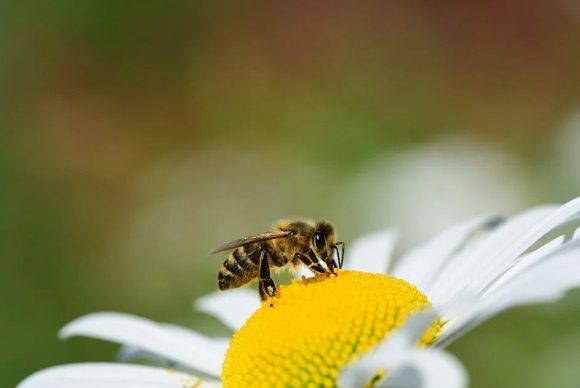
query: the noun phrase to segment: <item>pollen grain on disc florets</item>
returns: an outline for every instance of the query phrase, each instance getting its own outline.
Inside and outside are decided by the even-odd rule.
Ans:
[[[338,271],[336,276],[318,275],[314,278],[295,280],[289,286],[282,286],[277,295],[265,302],[232,338],[222,370],[223,387],[303,387],[314,386],[335,387],[340,369],[386,338],[388,334],[402,325],[409,315],[431,307],[428,298],[407,282],[387,275],[349,271]],[[440,329],[440,321],[435,321],[425,333],[418,345],[424,346],[433,342]]]

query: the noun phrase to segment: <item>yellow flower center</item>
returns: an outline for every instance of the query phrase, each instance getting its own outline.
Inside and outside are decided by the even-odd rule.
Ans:
[[[410,314],[431,307],[427,298],[408,282],[387,275],[348,271],[338,271],[336,276],[318,275],[313,278],[294,281],[290,285],[280,287],[277,296],[265,302],[233,337],[226,355],[221,378],[225,387],[335,387],[340,369],[360,355],[370,350],[390,333],[402,325]],[[440,329],[440,323],[436,320],[426,332],[418,345],[423,346],[432,343]]]

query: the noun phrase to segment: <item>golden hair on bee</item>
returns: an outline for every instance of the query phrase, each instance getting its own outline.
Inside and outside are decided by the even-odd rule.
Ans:
[[[218,286],[221,291],[242,286],[256,279],[259,281],[259,291],[263,300],[276,295],[276,287],[270,276],[270,268],[289,268],[294,269],[301,265],[305,265],[315,273],[334,274],[336,268],[341,268],[344,254],[344,243],[336,241],[336,232],[334,226],[327,220],[316,221],[305,218],[292,218],[280,220],[274,223],[271,231],[253,235],[226,243],[212,250],[209,254],[230,250],[232,251],[224,262],[218,275]],[[333,257],[336,251],[337,260]]]

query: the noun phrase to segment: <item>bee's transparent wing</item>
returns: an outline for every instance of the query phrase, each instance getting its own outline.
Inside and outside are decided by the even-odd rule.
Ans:
[[[210,251],[208,254],[209,255],[220,252],[233,249],[252,243],[287,237],[291,232],[289,231],[279,231],[275,232],[267,232],[254,235],[232,241],[217,247]]]

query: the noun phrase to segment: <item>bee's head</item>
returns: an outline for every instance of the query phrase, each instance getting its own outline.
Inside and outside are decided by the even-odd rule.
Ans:
[[[315,231],[312,237],[311,245],[311,249],[315,252],[316,256],[330,266],[330,265],[334,264],[334,252],[336,241],[336,233],[333,225],[326,220],[318,221],[315,227]]]
[[[292,247],[299,253],[306,255],[315,262],[319,260],[323,261],[330,268],[336,268],[337,264],[341,268],[342,261],[342,257],[338,257],[340,263],[335,263],[334,258],[334,252],[336,251],[338,256],[338,250],[337,245],[342,246],[342,243],[336,243],[336,233],[334,227],[330,222],[323,220],[317,222],[307,219],[288,219],[281,220],[274,224],[273,229],[283,231],[289,233],[283,244],[286,246]]]

